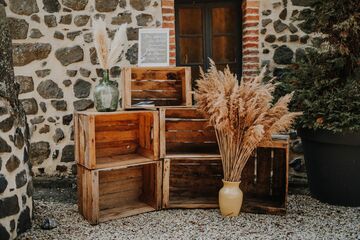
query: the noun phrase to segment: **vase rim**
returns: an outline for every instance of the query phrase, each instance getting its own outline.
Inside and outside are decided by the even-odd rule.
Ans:
[[[240,181],[234,181],[236,182],[232,181],[227,181],[223,179],[222,180],[223,183],[234,184],[238,184],[236,183],[240,184],[242,182]]]

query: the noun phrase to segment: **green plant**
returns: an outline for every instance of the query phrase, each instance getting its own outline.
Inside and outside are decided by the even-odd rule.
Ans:
[[[312,11],[305,20],[306,24],[313,24],[320,37],[315,38],[312,46],[306,49],[304,57],[297,60],[297,62],[286,69],[286,73],[280,78],[281,84],[277,91],[284,92],[289,92],[296,91],[290,109],[303,112],[302,116],[298,118],[297,127],[329,130],[335,132],[360,131],[360,0],[315,0]]]

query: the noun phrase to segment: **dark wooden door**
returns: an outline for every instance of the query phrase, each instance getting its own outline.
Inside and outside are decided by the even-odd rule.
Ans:
[[[241,72],[241,8],[241,0],[235,0],[221,1],[201,0],[193,1],[179,0],[175,2],[176,16],[176,35],[177,57],[177,65],[182,66],[192,66],[192,76],[193,80],[198,78],[199,74],[199,66],[206,70],[209,66],[209,58],[213,59],[219,68],[222,69],[228,64],[232,71],[240,76]]]

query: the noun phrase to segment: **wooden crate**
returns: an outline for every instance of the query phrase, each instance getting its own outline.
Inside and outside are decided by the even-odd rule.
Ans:
[[[248,162],[243,172],[242,179],[240,186],[244,193],[244,201],[242,211],[254,213],[281,214],[286,214],[286,207],[288,183],[288,141],[274,141],[271,145],[259,147]],[[218,193],[222,185],[222,181],[223,176],[221,162],[221,158],[177,158],[164,160],[163,183],[163,191],[162,208],[218,208]]]
[[[134,215],[147,212],[161,209],[161,193],[162,161],[150,161],[145,162],[120,166],[113,168],[90,170],[78,164],[77,170],[78,202],[78,208],[80,213],[92,224],[96,224],[110,220]]]
[[[122,69],[122,78],[124,85],[124,96],[123,100],[124,108],[128,109],[137,108],[150,108],[166,106],[192,106],[191,83],[191,68],[187,67],[133,67],[131,68],[126,68]],[[151,102],[147,104],[140,106],[136,104],[143,103],[144,102]]]
[[[148,160],[158,160],[159,156],[159,125],[158,112],[154,111],[129,111],[127,112],[101,113],[95,112],[83,112],[75,113],[75,155],[77,163],[82,165],[89,169],[94,169],[114,167],[128,163],[142,162]]]
[[[167,108],[165,109],[160,109],[160,158],[169,158],[169,159],[189,157],[197,157],[195,158],[203,157],[207,158],[212,157],[220,157],[215,132],[213,127],[209,126],[208,122],[196,108]]]

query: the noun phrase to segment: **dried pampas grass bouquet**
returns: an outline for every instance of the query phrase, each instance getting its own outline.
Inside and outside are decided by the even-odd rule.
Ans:
[[[128,46],[127,35],[126,31],[127,29],[127,24],[120,25],[116,32],[112,41],[109,39],[106,27],[106,24],[104,20],[100,18],[96,19],[93,19],[93,30],[94,44],[100,65],[103,69],[108,70],[115,65],[126,51]]]
[[[240,182],[242,171],[246,164],[252,153],[262,142],[271,141],[272,134],[279,133],[287,130],[291,125],[296,116],[302,114],[289,112],[288,105],[292,97],[292,94],[285,95],[273,105],[273,93],[275,89],[275,84],[271,81],[267,83],[263,83],[265,68],[259,76],[249,80],[239,82],[235,75],[233,75],[228,67],[223,71],[217,70],[215,63],[211,60],[211,67],[205,74],[201,69],[201,76],[197,83],[197,89],[195,93],[195,97],[198,109],[208,118],[210,123],[215,129],[223,164],[224,180],[231,182]]]
[[[95,87],[94,92],[94,98],[95,108],[100,112],[109,112],[116,111],[121,97],[117,82],[113,81],[110,81],[109,76],[110,68],[116,65],[120,61],[122,57],[125,53],[128,45],[126,29],[127,31],[127,24],[122,24],[117,30],[112,41],[109,39],[105,21],[100,18],[98,19],[93,19],[93,32],[94,44],[99,62],[99,63],[103,70],[103,78],[101,82]]]

